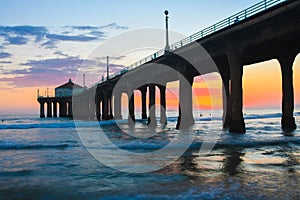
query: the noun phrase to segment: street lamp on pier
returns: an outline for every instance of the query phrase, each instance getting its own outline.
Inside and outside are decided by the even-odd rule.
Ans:
[[[168,28],[168,17],[169,19],[168,14],[169,14],[168,10],[165,10],[164,13],[166,17],[165,16],[166,26],[166,42],[165,51],[170,51],[169,41]]]
[[[107,80],[109,80],[109,56],[107,56]]]

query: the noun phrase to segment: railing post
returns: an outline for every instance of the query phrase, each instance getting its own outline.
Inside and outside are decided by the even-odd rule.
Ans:
[[[267,0],[264,0],[264,6],[266,10],[267,8]]]

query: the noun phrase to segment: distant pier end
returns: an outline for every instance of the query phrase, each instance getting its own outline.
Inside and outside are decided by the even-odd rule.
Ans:
[[[72,118],[73,117],[72,104],[72,96],[73,94],[77,94],[83,91],[84,87],[81,86],[74,83],[73,83],[71,79],[68,79],[70,80],[66,83],[55,88],[55,94],[53,95],[49,95],[48,90],[47,88],[47,93],[44,95],[40,95],[38,91],[37,101],[39,102],[40,106],[40,116],[41,118],[45,118],[45,113],[47,118],[56,117],[68,117]],[[45,103],[46,105],[46,112],[45,111]]]

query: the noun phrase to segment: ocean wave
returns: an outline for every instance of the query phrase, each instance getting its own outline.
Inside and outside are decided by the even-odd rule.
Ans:
[[[279,145],[296,144],[300,144],[300,138],[298,137],[286,138],[288,137],[284,137],[282,138],[276,138],[267,140],[257,140],[249,139],[241,140],[243,139],[235,140],[226,140],[218,141],[214,146],[214,148],[234,148],[238,147],[243,148],[251,148],[261,146],[274,146]],[[199,142],[195,142],[189,147],[192,149],[200,148],[203,144],[203,142],[201,142],[197,141]]]
[[[282,114],[280,113],[269,113],[267,114],[248,114],[250,115],[245,114],[244,117],[246,119],[258,119],[273,118],[281,118]]]
[[[117,123],[113,120],[107,121],[88,121],[80,120],[76,121],[70,120],[61,120],[53,122],[51,119],[42,119],[34,118],[30,119],[30,118],[25,120],[26,123],[21,123],[25,121],[17,118],[14,118],[13,121],[8,120],[4,120],[5,123],[0,124],[0,130],[7,129],[21,129],[44,128],[65,128],[86,127],[90,127],[102,125],[111,125]],[[255,113],[253,114],[249,114],[245,113],[244,118],[247,120],[258,119],[281,118],[282,114],[280,113],[275,113],[259,114]],[[222,117],[218,116],[213,116],[205,117],[195,116],[195,120],[200,122],[203,121],[213,121],[222,120]],[[168,117],[167,120],[172,123],[173,122],[177,122],[177,117]],[[125,123],[128,121],[126,120],[118,120],[118,123]],[[137,119],[136,122],[140,123],[144,123],[146,121]],[[300,116],[300,112],[295,112],[294,115],[296,116]],[[12,122],[13,123],[6,123],[8,122]],[[156,119],[159,120],[159,118]],[[29,121],[34,121],[32,122]]]
[[[164,141],[158,142],[144,142],[137,140],[136,141],[126,142],[128,143],[121,142],[117,144],[116,145],[120,148],[129,150],[140,149],[149,149],[147,150],[156,149],[160,149],[166,146],[169,142]]]
[[[73,147],[78,147],[78,145],[73,145],[67,144],[63,143],[65,144],[52,144],[54,145],[46,144],[0,144],[0,150],[34,150],[51,149],[63,149]]]
[[[69,122],[65,123],[59,122],[61,123],[42,123],[24,124],[1,124],[0,126],[0,130],[3,129],[24,129],[41,128],[70,128],[75,127],[74,123],[73,122]]]
[[[57,122],[50,123],[52,122],[43,122],[43,121],[36,123],[22,123],[4,124],[0,124],[0,130],[7,129],[24,129],[43,128],[66,128],[85,127],[95,127],[103,125],[112,125],[117,123],[113,120],[107,121],[99,121],[101,122],[95,121],[81,121],[83,120],[77,121],[70,120],[66,122],[63,121]],[[120,120],[119,119],[118,124],[126,123],[126,120]]]
[[[214,144],[214,148],[230,148],[234,147],[249,148],[260,146],[272,146],[277,145],[296,144],[300,144],[300,137],[295,136],[293,137],[289,137],[275,138],[267,140],[263,140],[250,138],[240,139],[235,140],[229,139],[219,139],[216,143],[213,140],[204,142],[207,144],[211,143]],[[120,141],[114,144],[118,147],[122,149],[133,150],[155,150],[167,147],[170,141],[148,140],[149,141],[133,140],[131,141]],[[184,143],[173,144],[172,146],[168,146],[168,148],[184,148],[188,147],[191,149],[195,149],[200,148],[204,144],[203,140],[194,140],[192,144],[188,144]]]
[[[22,176],[31,174],[32,172],[33,174],[33,171],[28,169],[20,169],[22,170],[8,171],[0,171],[0,176],[7,176],[18,175],[16,176],[20,175]]]

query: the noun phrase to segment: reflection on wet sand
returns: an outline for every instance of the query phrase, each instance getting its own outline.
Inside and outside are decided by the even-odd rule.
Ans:
[[[237,174],[242,171],[243,166],[242,168],[241,164],[243,160],[242,158],[245,154],[246,153],[242,153],[242,149],[240,148],[235,148],[231,149],[226,149],[224,152],[224,158],[223,162],[222,171],[227,174],[232,176]]]

